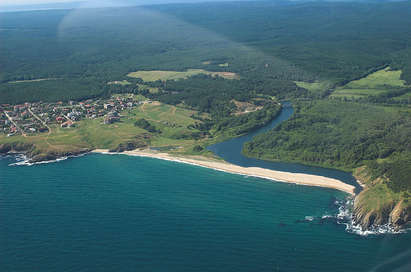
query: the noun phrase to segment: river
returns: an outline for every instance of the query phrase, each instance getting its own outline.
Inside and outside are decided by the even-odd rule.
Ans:
[[[254,131],[246,135],[228,140],[226,141],[209,146],[207,149],[211,151],[228,162],[245,167],[260,167],[280,171],[309,174],[329,177],[337,179],[349,184],[356,186],[357,191],[361,189],[353,176],[349,173],[338,170],[312,166],[295,163],[277,162],[273,162],[261,160],[244,156],[242,152],[243,145],[247,142],[251,141],[254,136],[266,132],[287,120],[293,115],[294,110],[290,102],[285,102],[281,111],[278,116],[265,126]]]

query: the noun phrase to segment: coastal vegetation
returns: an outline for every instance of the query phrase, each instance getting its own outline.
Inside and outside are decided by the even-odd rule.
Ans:
[[[30,156],[39,160],[84,152],[97,148],[119,151],[149,147],[161,149],[171,153],[211,155],[205,148],[209,144],[240,135],[265,125],[279,113],[282,101],[292,101],[296,111],[293,117],[273,130],[257,137],[244,147],[244,154],[268,160],[290,161],[351,171],[365,182],[366,189],[358,196],[355,206],[357,218],[365,228],[388,221],[400,223],[409,221],[411,112],[411,16],[410,1],[382,3],[332,3],[328,2],[300,3],[266,2],[238,2],[167,5],[105,9],[63,10],[5,13],[0,17],[0,107],[6,114],[15,106],[36,102],[52,111],[55,103],[82,103],[87,100],[108,100],[119,95],[131,95],[138,105],[116,112],[105,110],[100,115],[76,121],[74,126],[63,127],[54,120],[34,124],[43,130],[26,135],[18,132],[5,116],[1,116],[3,132],[0,136],[0,149],[4,151],[27,151]],[[15,118],[27,121],[21,112],[15,111]]]
[[[354,172],[358,179],[362,181],[367,186],[356,201],[355,209],[358,215],[357,219],[365,228],[390,222],[394,222],[390,216],[392,210],[396,207],[399,218],[409,218],[411,207],[411,169],[410,165],[411,151],[411,114],[408,109],[368,104],[328,100],[311,102],[300,102],[293,117],[269,132],[255,137],[252,142],[246,144],[243,151],[246,155],[268,160],[277,160],[295,162],[341,169],[347,171]]]
[[[411,151],[407,149],[409,139],[407,138],[411,117],[410,113],[399,108],[386,107],[328,100],[312,102],[300,102],[294,116],[288,121],[264,135],[258,136],[244,148],[244,150],[268,159],[277,160],[281,159],[301,161],[310,164],[324,165],[330,167],[346,169],[352,169],[370,160],[384,159],[396,152]]]
[[[97,148],[115,149],[122,144],[146,141],[145,148],[149,144],[155,146],[159,143],[177,144],[179,147],[190,146],[194,144],[194,140],[188,139],[177,141],[173,139],[173,135],[180,133],[191,133],[198,130],[193,128],[188,130],[187,124],[193,124],[197,121],[190,118],[192,111],[182,109],[176,110],[174,107],[165,105],[143,105],[134,110],[121,112],[121,121],[111,124],[103,124],[103,118],[98,118],[91,120],[83,120],[76,123],[76,127],[70,128],[63,128],[58,125],[50,125],[51,131],[49,134],[45,133],[36,134],[24,137],[23,135],[8,137],[5,135],[1,136],[0,141],[3,144],[24,143],[30,145],[30,151],[32,155],[36,155],[45,156],[50,153],[59,154],[70,152],[88,151]],[[155,125],[162,129],[163,133],[159,135],[157,129],[152,125],[141,127],[134,125],[142,120],[154,120]],[[173,117],[157,119],[156,117],[161,114],[165,115],[172,112]],[[168,122],[173,119],[172,123]]]
[[[145,119],[143,118],[140,119],[139,119],[133,124],[136,126],[146,130],[149,132],[154,133],[161,133],[161,131],[157,129],[155,129],[157,128]]]
[[[135,102],[140,101],[139,106],[121,111],[118,122],[106,123],[106,116],[77,121],[70,127],[64,127],[58,123],[52,123],[48,125],[50,130],[46,133],[18,134],[10,137],[4,134],[0,134],[1,153],[12,151],[25,151],[29,157],[37,161],[47,159],[54,159],[60,156],[83,153],[97,148],[115,151],[149,147],[166,149],[174,153],[187,154],[196,154],[201,153],[207,156],[213,156],[203,148],[212,143],[228,137],[232,137],[244,134],[271,121],[280,111],[280,106],[272,103],[261,110],[249,114],[237,116],[230,115],[217,121],[210,119],[208,114],[184,107],[165,104],[157,101],[151,101],[141,96],[134,96]],[[25,148],[19,148],[21,143]]]

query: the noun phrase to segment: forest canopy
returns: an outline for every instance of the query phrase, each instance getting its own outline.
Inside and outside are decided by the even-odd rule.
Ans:
[[[1,103],[41,100],[63,100],[76,99],[104,93],[104,83],[124,79],[128,73],[140,70],[166,70],[183,71],[194,68],[215,71],[229,71],[237,73],[245,80],[261,88],[269,80],[269,86],[286,81],[303,81],[328,80],[341,84],[368,74],[374,68],[389,64],[395,69],[403,69],[402,79],[411,82],[411,57],[409,44],[411,39],[411,2],[353,4],[349,3],[294,3],[252,2],[234,3],[216,3],[97,9],[40,11],[5,13],[0,18],[0,98]],[[57,78],[61,80],[42,82],[26,82],[11,86],[10,81],[40,79]],[[68,96],[67,89],[72,90]]]

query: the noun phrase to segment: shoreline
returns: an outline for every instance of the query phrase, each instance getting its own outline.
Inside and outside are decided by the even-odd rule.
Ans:
[[[244,167],[232,164],[222,161],[217,161],[204,157],[196,156],[198,157],[188,157],[176,156],[165,153],[157,152],[146,150],[136,150],[120,152],[111,152],[107,149],[96,149],[91,151],[91,153],[110,154],[122,154],[131,156],[148,157],[158,159],[178,162],[202,167],[224,172],[260,178],[267,179],[272,181],[290,183],[301,185],[320,187],[335,189],[349,194],[353,196],[355,195],[355,186],[348,184],[336,179],[320,176],[308,174],[278,171],[257,167]]]

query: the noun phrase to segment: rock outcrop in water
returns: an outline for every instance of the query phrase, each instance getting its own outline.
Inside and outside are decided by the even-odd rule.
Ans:
[[[50,151],[46,153],[43,153],[37,154],[31,157],[28,158],[30,158],[28,162],[31,163],[35,163],[45,161],[51,161],[64,157],[77,156],[91,151],[91,149],[83,148],[85,149],[80,149],[69,151]]]

